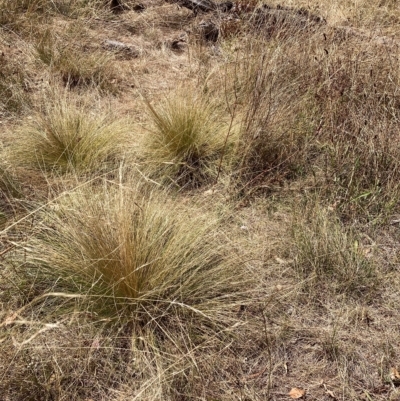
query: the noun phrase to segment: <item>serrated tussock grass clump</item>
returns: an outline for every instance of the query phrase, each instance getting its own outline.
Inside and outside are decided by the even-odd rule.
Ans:
[[[116,161],[120,159],[123,147],[126,142],[131,129],[130,123],[124,119],[116,119],[108,115],[100,115],[92,112],[88,104],[78,106],[64,99],[56,100],[54,104],[48,104],[43,112],[35,115],[32,120],[28,120],[19,130],[18,138],[14,147],[15,161],[20,164],[48,171],[62,172],[87,173],[102,170],[115,165]]]
[[[88,52],[77,46],[70,45],[84,34],[78,25],[75,30],[67,33],[64,39],[68,44],[66,45],[57,40],[52,32],[48,29],[42,32],[35,45],[36,54],[40,61],[49,66],[55,73],[60,74],[62,80],[65,85],[70,88],[77,87],[96,87],[104,91],[116,91],[116,87],[112,82],[115,76],[112,64],[112,57],[98,50]]]
[[[238,257],[231,253],[223,243],[216,245],[218,235],[217,222],[213,217],[197,215],[195,210],[187,211],[181,204],[169,201],[160,193],[152,193],[142,196],[137,188],[125,189],[105,187],[77,190],[45,212],[44,218],[37,235],[29,241],[26,268],[34,275],[41,278],[43,282],[57,282],[56,287],[87,296],[91,308],[98,313],[113,314],[123,310],[128,310],[145,318],[160,316],[176,309],[212,316],[215,310],[228,310],[230,302],[234,299],[240,282],[244,282],[244,268],[241,274],[238,269]],[[132,314],[120,314],[120,319],[132,319]]]
[[[294,267],[300,279],[304,280],[305,287],[312,296],[317,285],[321,292],[321,285],[327,293],[343,294],[352,297],[371,297],[378,288],[380,280],[373,260],[368,257],[368,247],[364,247],[360,239],[352,229],[343,225],[333,211],[328,211],[320,206],[316,205],[303,212],[295,212],[295,217],[292,227],[292,239],[295,253]]]
[[[87,54],[79,49],[75,49],[71,47],[66,47],[58,53],[53,63],[53,68],[60,73],[63,81],[68,87],[83,86],[95,86],[100,89],[113,91],[115,88],[112,83],[114,76],[114,69],[113,69],[110,56],[99,51],[94,51]]]
[[[152,123],[145,145],[145,163],[149,170],[149,174],[154,178],[181,186],[198,186],[216,175],[218,161],[224,146],[224,133],[218,108],[206,99],[199,96],[181,93],[172,94],[160,104],[155,106],[146,101]]]

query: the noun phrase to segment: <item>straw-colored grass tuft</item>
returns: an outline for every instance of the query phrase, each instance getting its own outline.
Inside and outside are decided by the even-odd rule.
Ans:
[[[123,147],[126,142],[131,129],[129,122],[124,119],[117,120],[108,115],[98,115],[91,111],[87,104],[82,106],[76,106],[63,99],[47,106],[43,113],[37,113],[32,120],[28,120],[20,129],[14,150],[16,161],[21,164],[41,169],[46,171],[83,173],[88,173],[105,169],[113,165],[121,157]]]
[[[213,316],[216,308],[229,310],[230,300],[234,299],[245,269],[238,270],[238,256],[228,250],[223,241],[216,245],[219,237],[217,221],[212,216],[197,214],[195,209],[189,211],[180,204],[165,199],[162,193],[153,193],[146,196],[141,195],[138,189],[125,189],[105,187],[101,190],[77,190],[47,210],[37,236],[31,239],[28,247],[30,251],[25,255],[29,271],[47,281],[57,281],[62,289],[88,296],[96,312],[106,311],[110,313],[127,309],[141,315],[140,319],[167,315],[177,309],[190,313]],[[132,314],[120,315],[120,319],[132,319]]]
[[[164,182],[172,183],[181,187],[188,186],[195,187],[216,176],[218,161],[225,144],[223,125],[217,108],[206,99],[180,93],[172,95],[158,106],[154,106],[146,101],[152,122],[152,126],[145,145],[145,159],[151,176]]]

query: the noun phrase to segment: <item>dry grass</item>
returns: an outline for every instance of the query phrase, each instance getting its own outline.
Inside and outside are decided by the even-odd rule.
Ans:
[[[73,27],[62,35],[61,39],[56,37],[49,28],[43,31],[40,36],[35,47],[37,55],[41,62],[50,67],[51,71],[59,75],[64,83],[68,88],[83,87],[94,87],[105,91],[116,92],[117,88],[113,83],[115,80],[116,75],[112,65],[112,57],[98,49],[88,52],[84,45],[75,45],[76,42],[84,41],[87,34],[81,26],[73,26]]]
[[[384,45],[341,29],[326,28],[321,32],[304,34],[302,28],[294,38],[272,38],[266,46],[263,41],[250,39],[238,53],[229,81],[235,84],[227,90],[229,97],[236,105],[236,112],[241,125],[235,174],[239,181],[239,187],[248,194],[263,188],[270,189],[288,179],[293,180],[311,173],[317,178],[316,184],[330,195],[345,217],[363,216],[368,219],[385,218],[396,210],[396,200],[398,196],[398,147],[395,138],[398,122],[398,81],[400,77],[396,54]],[[300,50],[304,45],[298,38],[307,43],[307,52]],[[252,56],[246,56],[248,51]]]
[[[111,65],[111,57],[101,52],[91,52],[89,56],[86,56],[84,51],[71,48],[67,48],[63,49],[53,64],[55,70],[61,74],[62,79],[66,86],[71,87],[84,85],[89,86],[98,86],[100,89],[113,91],[115,88],[112,83],[114,75]]]
[[[294,267],[299,276],[299,280],[304,282],[306,291],[310,292],[311,296],[315,296],[316,287],[325,294],[331,292],[348,296],[361,297],[365,300],[374,297],[379,285],[379,278],[373,262],[369,257],[370,248],[363,246],[362,241],[358,238],[353,229],[344,227],[340,222],[334,212],[325,210],[318,206],[310,207],[305,206],[299,214],[293,224],[292,232],[294,247]]]
[[[400,14],[396,1],[304,0],[269,1],[270,8],[257,9],[256,1],[239,1],[236,14],[193,15],[191,11],[157,0],[146,2],[144,11],[127,1],[130,9],[113,15],[105,2],[17,0],[11,5],[0,1],[2,68],[0,75],[2,164],[0,170],[0,261],[0,394],[9,400],[221,400],[286,400],[291,387],[307,388],[307,399],[365,401],[398,400],[400,392],[393,368],[400,370],[398,337],[399,249],[399,63],[400,37],[397,27]],[[141,49],[134,55],[107,56],[112,50],[102,48],[105,40],[116,40]],[[202,21],[214,21],[221,30],[216,43],[199,40]]]
[[[69,288],[71,293],[78,293],[91,299],[93,303],[106,304],[111,310],[120,308],[130,310],[118,314],[119,320],[132,319],[132,312],[139,320],[158,319],[158,315],[163,316],[168,309],[182,309],[183,313],[197,313],[201,316],[207,316],[219,304],[229,309],[229,297],[242,280],[237,267],[240,259],[233,254],[229,255],[223,244],[216,247],[212,241],[218,238],[215,218],[196,214],[195,209],[190,212],[178,203],[170,202],[160,193],[148,194],[139,188],[105,188],[97,190],[78,190],[46,210],[37,235],[25,245],[32,251],[24,255],[27,268],[34,277],[47,277],[52,281],[59,281],[60,288]],[[101,310],[95,308],[94,313],[100,314]]]
[[[149,130],[148,137],[145,143],[144,157],[149,169],[149,174],[152,178],[181,187],[195,187],[210,180],[217,175],[219,161],[224,150],[229,144],[225,142],[225,138],[228,133],[228,127],[221,120],[221,115],[218,111],[218,107],[205,97],[192,95],[181,93],[173,93],[158,106],[153,106],[150,102],[146,102],[152,122],[152,126]]]
[[[244,294],[250,294],[251,278],[245,275],[244,261],[227,243],[219,231],[217,220],[192,206],[190,210],[180,203],[165,199],[164,193],[149,193],[141,187],[128,188],[105,183],[96,187],[76,190],[43,209],[38,217],[41,221],[28,240],[20,243],[20,247],[9,260],[9,268],[18,271],[19,281],[12,284],[27,301],[24,307],[18,311],[18,316],[32,315],[22,336],[18,336],[19,350],[11,367],[2,371],[2,390],[11,395],[15,392],[29,399],[53,395],[77,397],[98,392],[92,387],[89,392],[78,382],[92,376],[91,380],[99,390],[132,384],[139,394],[162,394],[188,390],[187,374],[194,377],[202,360],[208,358],[208,347],[224,348],[223,339],[229,341],[230,333],[237,324],[233,318],[235,309],[248,302]],[[64,332],[62,341],[48,342],[40,333]],[[18,317],[18,322],[12,319],[5,325],[13,337],[18,334],[12,328],[24,324]],[[81,371],[72,360],[76,358],[83,363]],[[79,322],[79,327],[69,324],[65,319]],[[96,363],[103,364],[103,360],[108,362],[98,370]],[[76,350],[64,355],[71,346]],[[94,328],[97,337],[90,340]],[[77,349],[76,341],[82,343]],[[84,327],[91,327],[89,333]],[[33,346],[35,351],[27,351]]]
[[[3,55],[0,59],[0,106],[0,113],[4,115],[11,114],[18,114],[30,106],[31,102],[28,89],[30,80],[25,70],[21,64],[19,64],[19,60],[12,60],[8,59]]]
[[[77,174],[88,173],[112,168],[123,156],[125,147],[129,142],[129,136],[132,128],[128,120],[112,118],[110,114],[96,115],[87,101],[81,105],[71,104],[68,98],[59,98],[55,97],[54,102],[47,102],[44,109],[32,119],[27,121],[19,130],[17,141],[13,147],[13,162],[22,165],[31,166],[36,168],[60,173],[73,172]]]
[[[15,214],[17,207],[16,205],[18,200],[23,197],[23,191],[20,184],[13,171],[10,165],[3,159],[0,165],[0,227],[3,229],[8,219]]]
[[[235,166],[240,191],[251,193],[253,189],[268,188],[281,181],[288,178],[292,179],[310,172],[315,152],[315,132],[318,126],[320,116],[309,88],[302,88],[305,82],[300,69],[304,61],[294,58],[291,48],[291,43],[283,43],[276,46],[267,47],[255,39],[254,42],[249,41],[251,57],[244,55],[235,67],[235,74],[231,79],[236,80],[235,95],[240,122],[239,139],[235,157]],[[291,58],[287,52],[291,52]]]

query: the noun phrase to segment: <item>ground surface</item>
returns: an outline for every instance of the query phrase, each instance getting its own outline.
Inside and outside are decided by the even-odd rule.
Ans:
[[[127,0],[128,9],[117,14],[94,2],[56,2],[57,10],[48,2],[24,2],[11,18],[2,3],[0,40],[2,108],[0,116],[2,159],[0,306],[0,400],[285,400],[297,397],[289,392],[297,387],[307,400],[400,400],[400,309],[399,224],[400,132],[399,71],[400,39],[400,6],[394,1],[284,1],[268,3],[276,14],[254,22],[259,4],[241,1],[231,13],[199,13],[159,0],[143,1],[144,10]],[[168,187],[168,196],[189,209],[187,217],[210,213],[222,219],[214,246],[226,242],[252,282],[241,301],[220,313],[229,317],[224,329],[211,330],[207,323],[184,323],[173,315],[166,324],[175,336],[165,329],[149,334],[151,323],[136,330],[140,323],[121,320],[121,325],[74,303],[65,295],[42,296],[59,292],[56,279],[42,282],[39,276],[23,276],[24,254],[32,252],[31,238],[41,238],[40,230],[47,218],[40,213],[45,205],[57,210],[58,196],[94,179],[92,175],[63,175],[23,163],[14,148],[23,128],[64,96],[69,104],[85,105],[88,115],[109,115],[130,125],[122,157],[129,187],[133,180],[145,179],[147,185]],[[181,100],[206,93],[224,125],[223,138],[251,133],[241,141],[252,144],[264,131],[277,133],[263,140],[273,145],[258,158],[272,161],[260,168],[247,147],[234,142],[232,149],[243,149],[245,160],[227,151],[220,156],[222,168],[196,185],[169,185],[147,168],[146,138],[154,127],[146,101],[156,106],[166,97],[178,93]],[[205,40],[203,24],[212,22],[220,32],[217,41]],[[97,173],[110,182],[118,180],[118,170]],[[106,41],[122,42],[127,48],[115,48]],[[68,60],[82,68],[76,73]],[[309,14],[321,18],[310,22]],[[265,149],[261,143],[253,149]]]

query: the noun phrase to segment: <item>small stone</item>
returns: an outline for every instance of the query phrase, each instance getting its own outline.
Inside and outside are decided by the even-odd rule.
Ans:
[[[146,10],[146,6],[144,5],[145,4],[140,3],[136,4],[132,6],[132,10],[138,13],[140,13]]]
[[[132,57],[137,57],[140,55],[140,51],[133,45],[113,40],[105,40],[103,46],[104,48],[108,50],[126,54]]]

